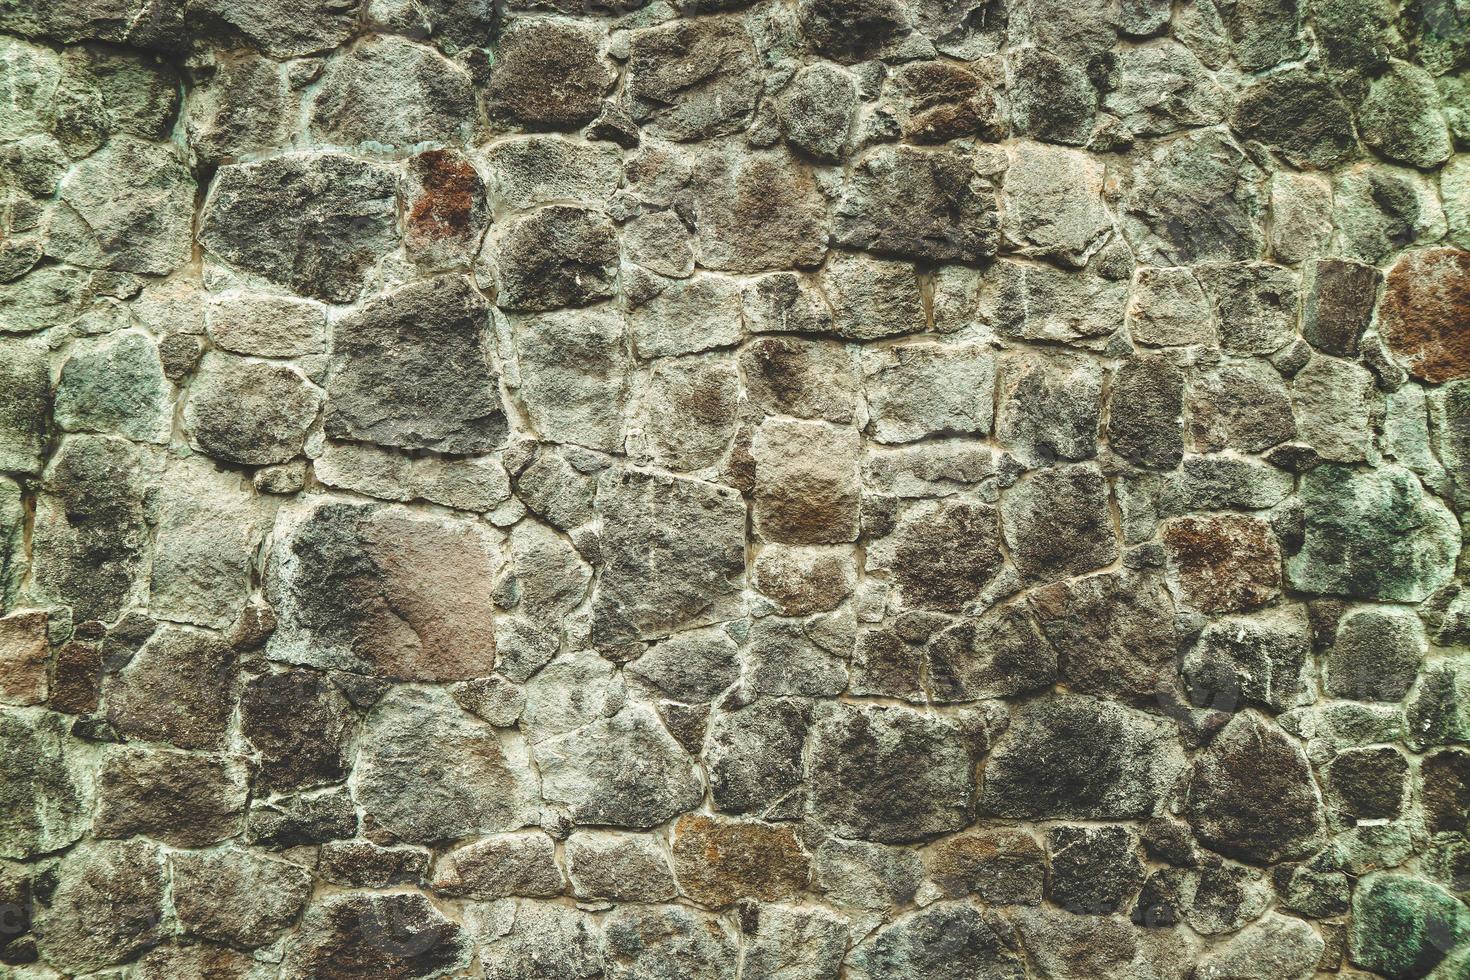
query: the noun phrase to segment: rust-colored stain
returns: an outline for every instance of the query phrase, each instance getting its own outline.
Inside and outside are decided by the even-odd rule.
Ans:
[[[1470,376],[1470,251],[1456,248],[1433,248],[1405,254],[1390,271],[1380,311],[1380,329],[1383,337],[1411,374],[1434,384]]]
[[[421,236],[435,238],[462,238],[471,234],[481,183],[479,176],[470,162],[458,154],[445,150],[431,150],[419,155],[412,163],[424,190],[413,202],[408,219],[410,230]]]

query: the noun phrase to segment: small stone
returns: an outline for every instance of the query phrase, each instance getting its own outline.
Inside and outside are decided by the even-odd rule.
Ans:
[[[766,414],[779,414],[846,424],[852,420],[859,390],[859,374],[856,360],[843,345],[829,341],[784,336],[756,338],[743,347],[739,360],[748,399]]]
[[[148,841],[86,842],[67,854],[56,870],[57,885],[47,906],[38,910],[34,927],[38,949],[48,963],[68,972],[84,973],[121,963],[162,940],[166,880],[161,849]]]
[[[271,803],[254,801],[248,814],[245,839],[248,843],[278,850],[353,838],[358,832],[358,815],[351,797],[344,787],[313,795],[300,795],[283,798]]]
[[[995,189],[976,161],[950,149],[932,150],[898,147],[877,149],[855,163],[845,197],[837,207],[835,235],[838,244],[889,254],[933,261],[977,262],[996,254],[1000,238]]]
[[[904,977],[985,977],[1000,980],[1023,980],[1027,971],[1016,951],[1009,925],[992,912],[961,903],[939,902],[897,920],[860,943],[849,957],[863,980]]]
[[[797,20],[802,32],[815,51],[841,63],[854,63],[864,61],[886,52],[888,45],[904,36],[912,26],[912,14],[895,0],[803,0],[798,4]]]
[[[614,149],[602,144],[577,142],[558,136],[537,134],[511,137],[486,147],[483,157],[489,176],[489,195],[497,210],[512,209],[518,210],[552,202],[574,200],[588,204],[605,205],[612,197],[621,180],[620,158]],[[464,177],[474,183],[467,171]]]
[[[637,357],[644,359],[695,352],[738,343],[741,339],[738,284],[724,277],[697,275],[687,279],[671,281],[641,280],[656,290],[651,297],[628,298],[629,323]]]
[[[1004,139],[1005,125],[996,91],[1002,87],[999,62],[992,60],[977,63],[973,68],[942,61],[917,61],[900,66],[891,77],[899,107],[902,133],[908,141],[918,144],[942,144],[954,139],[976,136],[988,141]]]
[[[1134,832],[1123,826],[1060,826],[1051,828],[1046,836],[1049,858],[1048,897],[1054,903],[1075,914],[1099,915],[1117,912],[1134,894],[1144,881],[1144,868],[1138,856],[1138,839]]]
[[[1253,609],[1267,604],[1280,595],[1282,582],[1281,549],[1269,526],[1260,520],[1238,514],[1182,518],[1168,522],[1162,534],[1167,556],[1171,586],[1181,599],[1197,609],[1207,612],[1229,612]]]
[[[433,889],[440,894],[490,900],[514,896],[553,897],[561,894],[565,886],[562,873],[555,860],[555,849],[553,839],[538,831],[527,831],[492,836],[458,847],[442,856],[436,864],[431,884]]]
[[[1141,466],[1164,470],[1176,468],[1183,456],[1184,373],[1163,356],[1139,357],[1122,365],[1114,376],[1109,401],[1107,435],[1109,447],[1123,457]]]
[[[247,360],[230,354],[207,352],[194,379],[184,408],[183,419],[193,434],[192,444],[197,450],[225,461],[253,465],[285,462],[301,453],[308,429],[314,422],[322,402],[322,393],[297,370],[286,365]]]
[[[713,17],[694,21],[676,21],[633,32],[629,39],[624,96],[631,116],[654,135],[678,141],[700,140],[741,130],[748,124],[761,89],[754,47],[746,29],[738,18]]]
[[[183,929],[194,935],[245,949],[257,948],[273,941],[294,924],[311,891],[311,873],[303,867],[240,850],[230,849],[221,851],[172,854],[170,858],[173,903]]]
[[[264,357],[293,357],[324,352],[327,348],[327,309],[320,303],[261,293],[239,293],[229,292],[211,297],[206,314],[210,337],[220,348],[234,353]]]
[[[829,64],[819,63],[800,68],[777,100],[777,115],[783,134],[792,145],[820,160],[834,162],[841,160],[848,151],[853,118],[858,104],[858,84],[848,72]]]
[[[1407,739],[1411,747],[1418,749],[1429,745],[1470,744],[1470,682],[1470,664],[1464,657],[1453,657],[1436,663],[1423,672],[1406,708],[1405,716]]]
[[[1169,40],[1157,40],[1137,47],[1125,48],[1119,53],[1117,70],[1120,80],[1118,86],[1103,96],[1102,108],[1118,117],[1123,128],[1137,135],[1162,135],[1182,129],[1217,124],[1224,115],[1225,100],[1223,92],[1211,78],[1197,57],[1184,46]]]
[[[1013,356],[1003,361],[999,380],[1000,400],[996,431],[999,442],[1031,465],[1088,459],[1096,455],[1102,398],[1103,372],[1095,362],[1079,356],[1056,355],[1045,360]]]
[[[485,185],[474,165],[465,155],[453,150],[440,149],[426,151],[410,158],[408,170],[409,179],[405,191],[405,250],[418,266],[431,270],[445,270],[466,267],[472,259],[490,218]]]
[[[688,815],[675,822],[672,850],[675,869],[684,895],[703,905],[716,909],[747,899],[770,903],[794,896],[805,889],[809,872],[809,859],[801,849],[792,828],[749,821],[718,820],[698,815]]]
[[[1333,207],[1331,186],[1325,179],[1314,175],[1277,172],[1270,177],[1270,244],[1276,260],[1287,263],[1296,263],[1324,254],[1332,237]]]
[[[1296,275],[1288,270],[1263,263],[1251,262],[1208,267],[1201,271],[1201,279],[1214,307],[1221,349],[1240,354],[1271,354],[1294,340],[1296,333],[1299,288]]]
[[[281,967],[281,980],[345,980],[356,973],[405,979],[448,976],[468,968],[473,949],[460,924],[444,917],[422,893],[410,891],[386,893],[341,892],[323,895],[308,908],[295,935],[287,945]]]
[[[608,308],[583,311],[562,311],[513,321],[513,331],[521,375],[520,392],[530,418],[545,438],[606,450],[620,449],[630,367],[625,353],[626,329],[622,316]]]
[[[1013,52],[1011,63],[1012,82],[1009,103],[1012,126],[1017,134],[1052,142],[1076,145],[1086,144],[1093,130],[1098,94],[1084,67],[1072,60],[1042,48],[1022,47]]]
[[[171,144],[151,144],[121,134],[72,169],[60,183],[59,208],[52,221],[48,253],[74,265],[164,276],[190,260],[195,186]]]
[[[144,334],[126,331],[78,345],[62,367],[53,410],[56,423],[65,430],[114,433],[136,441],[160,443],[167,442],[172,415],[171,390],[164,376],[157,348]]]
[[[850,340],[871,340],[907,333],[919,333],[926,329],[923,301],[916,271],[910,263],[876,259],[861,253],[838,253],[827,266],[824,277],[830,309],[830,323],[822,327]]]
[[[187,104],[186,130],[190,147],[204,162],[217,163],[289,144],[291,129],[299,113],[299,92],[288,71],[275,61],[253,53],[242,53],[241,57],[216,64],[214,74],[195,84]]]
[[[499,33],[485,98],[491,118],[503,123],[517,123],[531,128],[562,130],[578,128],[596,118],[603,95],[617,78],[611,64],[602,56],[603,32],[593,25],[552,18],[516,18]]]
[[[1008,244],[1022,255],[1055,259],[1069,266],[1082,267],[1101,244],[1112,226],[1102,204],[1103,168],[1101,162],[1079,151],[1023,141],[1015,146],[1004,185],[1004,218],[1002,229]]]
[[[775,545],[769,545],[761,550],[752,567],[752,582],[760,592],[774,603],[779,613],[788,616],[802,616],[834,609],[851,596],[857,585],[857,569],[850,552],[838,549]]]
[[[1128,295],[1127,282],[1088,274],[1078,275],[1038,263],[1001,260],[980,273],[962,266],[948,266],[937,278],[933,303],[935,329],[944,333],[962,329],[976,321],[1002,336],[1017,339],[1071,344],[1081,347],[1095,346],[1118,330]]]
[[[0,618],[0,702],[9,705],[36,705],[46,701],[48,694],[47,669],[50,651],[47,629],[50,616],[44,611],[21,611]]]
[[[1127,322],[1130,333],[1136,343],[1151,346],[1185,346],[1198,343],[1210,343],[1213,339],[1212,312],[1202,287],[1191,270],[1179,268],[1140,268],[1137,272],[1127,313]]]
[[[990,353],[979,345],[955,346],[935,344],[916,344],[890,348],[881,355],[865,359],[864,372],[872,438],[885,443],[912,441],[943,433],[988,434],[994,410],[995,362]]]
[[[1364,821],[1397,818],[1402,813],[1408,764],[1399,750],[1389,747],[1347,750],[1336,757],[1323,771],[1326,796],[1335,813],[1350,820]]]
[[[418,885],[428,871],[429,853],[417,847],[384,847],[362,840],[325,842],[320,852],[320,860],[317,871],[321,878],[330,883],[352,887],[379,888],[402,884]]]
[[[1309,670],[1311,659],[1307,620],[1301,607],[1282,607],[1247,616],[1228,616],[1207,623],[1194,648],[1184,657],[1180,670],[1194,705],[1222,711],[1234,711],[1246,704],[1259,705],[1279,713],[1315,700]]]
[[[248,767],[242,758],[114,746],[106,756],[97,779],[98,808],[93,823],[94,835],[104,838],[124,838],[144,834],[175,847],[201,848],[235,836],[243,829],[248,789]]]
[[[711,717],[704,753],[714,805],[719,811],[732,814],[750,814],[770,818],[784,816],[795,802],[804,775],[803,750],[808,724],[807,713],[799,704],[784,698],[763,698],[732,711],[720,711]]]
[[[1315,450],[1321,459],[1336,462],[1357,462],[1366,459],[1371,441],[1370,418],[1374,408],[1376,387],[1372,376],[1366,369],[1350,362],[1324,356],[1316,356],[1294,377],[1292,389],[1300,434]]]
[[[618,902],[661,902],[673,899],[678,892],[669,858],[659,843],[647,835],[595,830],[579,830],[568,838],[566,845],[568,872],[574,895],[581,899],[605,899]]]
[[[44,465],[52,405],[52,387],[49,350],[45,343],[24,339],[7,339],[0,341],[0,419],[0,469],[25,474],[39,474]]]
[[[1120,552],[1109,508],[1107,483],[1098,469],[1085,463],[1039,470],[1022,477],[1004,496],[1000,510],[1005,540],[1012,561],[1023,576],[1033,582],[1046,582],[1078,575],[1112,563]]]
[[[1441,98],[1431,74],[1418,66],[1395,60],[1389,64],[1388,70],[1371,81],[1366,97],[1358,109],[1358,123],[1364,142],[1380,151],[1384,156],[1422,168],[1430,168],[1444,162],[1453,152],[1453,146],[1441,110]]]
[[[184,749],[222,748],[233,710],[234,653],[220,639],[209,633],[165,626],[148,638],[126,664],[106,677],[103,684],[109,722],[123,734],[140,740],[166,742]]]
[[[1470,331],[1466,330],[1467,312],[1470,308],[1470,251],[1452,248],[1436,248],[1406,253],[1389,271],[1379,315],[1379,330],[1394,354],[1414,376],[1434,384],[1470,376]]]
[[[1353,915],[1349,941],[1351,961],[1368,969],[1396,978],[1423,976],[1437,965],[1454,947],[1470,938],[1470,911],[1445,890],[1430,882],[1403,874],[1375,874],[1363,878],[1354,892]]]
[[[1451,833],[1464,833],[1470,825],[1470,753],[1459,748],[1433,753],[1421,762],[1419,770],[1420,798],[1425,817],[1425,828],[1430,834]]]
[[[722,980],[736,975],[738,964],[738,945],[735,938],[717,919],[679,905],[628,906],[616,908],[604,922],[609,980],[640,980],[644,977],[677,977],[689,980]]]
[[[1037,905],[1041,903],[1045,870],[1045,853],[1035,838],[1025,830],[999,829],[995,830],[971,830],[945,838],[930,845],[923,852],[924,866],[929,879],[945,898],[961,898],[974,894],[987,903],[1005,905]]]
[[[753,451],[756,465],[755,524],[757,532],[767,540],[791,544],[837,543],[854,540],[858,531],[859,478],[858,461],[860,442],[856,431],[820,423],[767,419],[757,431]]]
[[[498,271],[498,306],[508,310],[545,310],[585,306],[613,295],[613,279],[619,255],[616,231],[606,215],[587,209],[562,205],[550,205],[509,223],[499,232],[493,248]]]
[[[1382,275],[1373,267],[1361,263],[1332,259],[1322,259],[1310,264],[1304,285],[1302,312],[1302,336],[1321,352],[1351,358],[1358,353],[1361,339],[1371,319]]]

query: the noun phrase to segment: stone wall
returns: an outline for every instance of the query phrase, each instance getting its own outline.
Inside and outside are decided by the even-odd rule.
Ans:
[[[1455,0],[670,0],[612,9],[548,0],[0,0],[0,975],[9,978],[492,978],[496,980],[1278,980],[1470,977],[1470,591],[1462,588],[1460,515],[1470,506],[1470,153],[1470,53],[1470,4]]]

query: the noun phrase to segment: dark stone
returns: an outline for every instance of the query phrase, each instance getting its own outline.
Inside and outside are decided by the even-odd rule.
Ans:
[[[927,980],[960,980],[982,977],[992,980],[1022,980],[1027,974],[1009,926],[992,912],[961,903],[938,902],[886,926],[854,949],[850,960],[875,980],[897,980],[909,977],[923,977]]]
[[[260,767],[256,782],[257,792],[280,793],[337,782],[345,778],[349,770],[348,747],[356,726],[348,701],[325,676],[305,669],[258,675],[245,684],[240,703],[241,733],[260,755]]]
[[[1304,285],[1302,315],[1302,336],[1318,350],[1339,356],[1352,357],[1357,355],[1361,338],[1372,318],[1382,274],[1373,266],[1345,260],[1323,259],[1311,264]]]
[[[1130,901],[1144,881],[1144,867],[1138,856],[1138,838],[1132,830],[1119,826],[1058,826],[1047,831],[1047,846],[1049,854],[1048,900],[1078,915],[1101,915],[1116,912]]]
[[[271,802],[254,801],[247,817],[246,838],[248,843],[278,850],[351,838],[358,833],[358,817],[350,793],[344,788],[317,794],[292,796]]]
[[[927,508],[905,514],[894,531],[894,577],[906,604],[919,608],[953,611],[961,610],[1000,571],[1003,562],[996,509],[985,505],[959,501],[940,501]]]
[[[1108,444],[1113,451],[1137,465],[1155,469],[1168,470],[1178,466],[1183,454],[1184,377],[1182,371],[1163,356],[1140,357],[1126,363],[1114,375],[1109,401]]]
[[[712,802],[717,811],[734,814],[752,814],[770,819],[800,811],[800,790],[804,777],[803,753],[810,712],[800,703],[784,698],[765,698],[733,710],[716,712],[711,718],[703,752],[709,776]]]
[[[600,213],[576,207],[557,205],[542,208],[514,222],[502,233],[496,247],[499,283],[498,305],[505,310],[551,310],[566,306],[579,307],[613,296],[613,279],[619,258],[617,236],[609,219]]]
[[[911,26],[911,15],[898,0],[801,0],[797,8],[797,19],[806,38],[816,52],[841,63],[855,63],[867,60],[881,53],[887,46],[907,33]]]
[[[1296,167],[1332,168],[1355,154],[1356,146],[1351,114],[1326,78],[1304,69],[1290,69],[1265,77],[1248,87],[1237,102],[1232,118],[1232,126],[1245,137],[1258,140],[1280,153]]]
[[[1037,470],[1021,478],[1002,499],[1001,520],[1011,561],[1030,582],[1047,582],[1078,575],[1110,564],[1119,556],[1119,544],[1109,506],[1109,488],[1099,469],[1085,463]]]
[[[1023,47],[1012,53],[1011,69],[1014,81],[1010,97],[1012,121],[1017,134],[1054,142],[1077,145],[1085,144],[1091,135],[1095,118],[1098,94],[1085,68],[1068,59],[1041,48]]]
[[[115,669],[103,681],[108,720],[122,735],[135,739],[168,743],[186,749],[222,748],[234,708],[236,656],[230,648],[213,634],[168,626],[153,635],[120,669]]]
[[[907,147],[877,149],[854,164],[846,195],[836,209],[836,242],[874,252],[937,261],[977,262],[995,255],[1000,241],[997,195],[993,184],[981,172],[974,157],[949,149],[929,150]]]
[[[237,835],[242,828],[248,788],[248,768],[240,758],[125,747],[116,747],[108,752],[97,782],[98,806],[92,829],[97,837],[123,838],[143,834],[177,847],[201,848]]]
[[[1431,754],[1422,761],[1419,768],[1420,798],[1424,812],[1425,828],[1430,834],[1450,833],[1459,834],[1470,832],[1470,751],[1463,749],[1448,749]]]
[[[473,949],[459,924],[445,918],[425,896],[414,891],[383,894],[345,892],[324,896],[309,908],[297,933],[286,950],[281,975],[284,980],[346,980],[353,977],[382,977],[400,979],[437,977],[466,969]]]
[[[603,34],[591,25],[550,19],[518,19],[505,26],[497,40],[489,84],[486,89],[486,103],[492,118],[505,123],[517,123],[533,129],[575,129],[596,118],[603,94],[611,87],[616,77],[612,66],[601,54]]]
[[[1347,750],[1338,755],[1322,770],[1328,801],[1336,811],[1346,817],[1361,820],[1391,819],[1400,816],[1404,800],[1409,763],[1399,751],[1390,747]]]

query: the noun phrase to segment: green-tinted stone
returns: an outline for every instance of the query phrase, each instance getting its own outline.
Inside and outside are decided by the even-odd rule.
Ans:
[[[133,440],[160,443],[167,441],[171,421],[170,392],[155,343],[141,332],[125,331],[80,345],[63,366],[56,393],[55,420],[64,430],[115,433]]]
[[[1399,980],[1423,976],[1459,944],[1470,939],[1470,910],[1445,890],[1427,881],[1401,874],[1374,874],[1360,881],[1353,900],[1353,919],[1350,938],[1350,955],[1354,963]]]
[[[1461,655],[1432,665],[1423,673],[1406,709],[1407,737],[1411,745],[1417,747],[1433,745],[1470,744],[1470,656]]]

